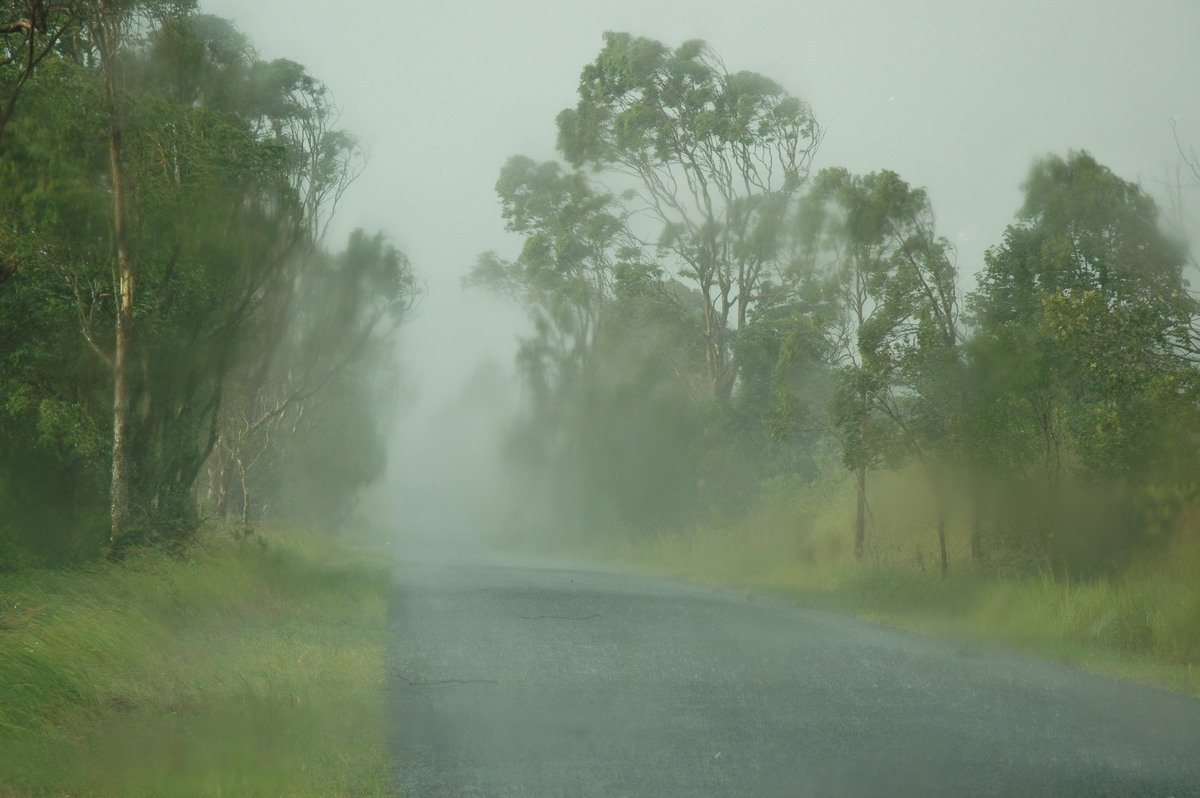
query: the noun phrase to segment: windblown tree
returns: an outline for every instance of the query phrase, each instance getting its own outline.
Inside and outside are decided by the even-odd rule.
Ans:
[[[539,413],[564,413],[574,399],[586,394],[594,379],[601,326],[613,300],[618,264],[638,261],[638,247],[627,231],[625,215],[611,195],[595,190],[582,173],[565,171],[554,162],[538,164],[525,157],[511,157],[501,172],[496,186],[507,228],[526,237],[517,261],[507,262],[491,252],[482,255],[468,283],[485,286],[515,298],[530,312],[535,334],[521,342],[518,360],[533,390]]]
[[[805,182],[821,133],[808,105],[766,77],[752,72],[728,72],[717,55],[701,41],[689,41],[674,50],[654,40],[607,32],[600,56],[581,73],[577,108],[564,110],[558,117],[559,149],[571,165],[613,172],[632,178],[636,187],[628,210],[645,215],[660,227],[659,249],[669,273],[694,287],[701,301],[697,335],[703,346],[710,397],[719,402],[729,401],[737,382],[738,368],[735,342],[753,316],[788,301],[799,280],[782,256],[785,221],[794,197]]]
[[[161,27],[151,41],[145,73],[169,98],[239,122],[241,135],[255,147],[237,164],[250,180],[226,188],[226,196],[238,204],[233,209],[210,197],[206,207],[219,209],[215,229],[199,237],[211,263],[236,266],[221,282],[228,291],[222,302],[221,361],[215,365],[207,435],[208,495],[212,511],[248,526],[287,493],[301,518],[333,528],[359,488],[381,473],[383,456],[371,407],[379,397],[371,367],[385,367],[387,337],[410,311],[419,292],[409,260],[381,237],[355,231],[345,252],[335,257],[323,252],[324,234],[340,197],[361,171],[364,156],[353,137],[334,127],[337,113],[323,85],[290,60],[259,61],[248,41],[225,21],[210,17],[190,17]],[[308,471],[291,468],[309,440],[326,434],[329,457],[311,457]],[[298,492],[284,490],[288,480],[308,487]],[[310,472],[319,465],[326,478],[313,482]],[[204,218],[205,207],[190,208],[192,218]]]
[[[609,496],[620,509],[592,512],[594,523],[639,522],[673,512],[696,514],[728,497],[747,494],[759,462],[751,440],[767,440],[761,420],[733,407],[739,378],[741,338],[757,319],[774,319],[794,306],[803,277],[790,253],[787,224],[821,134],[807,105],[761,74],[729,71],[703,42],[689,42],[674,50],[652,40],[609,32],[600,55],[580,76],[578,106],[558,115],[558,148],[572,168],[511,158],[497,185],[509,229],[526,237],[520,258],[510,263],[490,253],[482,257],[471,279],[518,298],[530,313],[535,332],[522,343],[519,359],[539,409],[524,441],[559,482],[573,480],[580,496]]]
[[[819,344],[818,329],[811,324],[793,330],[776,372],[785,406],[793,409],[806,403],[795,396],[795,389],[807,381],[798,371],[814,371],[814,353],[825,351],[834,370],[824,425],[840,441],[843,463],[854,472],[857,488],[854,549],[857,559],[863,557],[868,513],[867,480],[869,470],[915,457],[925,466],[937,488],[941,458],[950,438],[960,385],[958,311],[955,270],[948,241],[936,236],[932,211],[925,191],[912,188],[891,171],[855,176],[842,169],[828,169],[819,174],[795,217],[799,258],[827,280],[808,316],[810,321],[824,320],[827,345]],[[944,514],[939,509],[938,536],[943,569],[948,567]]]
[[[114,292],[116,305],[113,345],[110,353],[105,356],[113,374],[110,548],[114,548],[129,526],[133,500],[131,484],[134,480],[130,441],[133,401],[131,380],[134,352],[134,303],[137,290],[138,258],[132,229],[132,187],[126,167],[124,111],[128,86],[124,73],[130,53],[136,42],[137,26],[162,10],[148,3],[91,0],[87,5],[84,29],[99,66],[103,105],[107,118],[106,133],[112,206],[111,216],[114,257]]]
[[[1126,538],[1145,527],[1144,512],[1164,512],[1194,497],[1197,384],[1194,329],[1197,307],[1184,282],[1185,249],[1164,234],[1156,204],[1136,185],[1118,177],[1083,151],[1039,161],[1030,172],[1017,222],[1006,230],[1004,243],[990,250],[971,306],[978,331],[972,343],[972,366],[982,385],[974,420],[992,435],[976,443],[1026,485],[1045,485],[1041,515],[1023,522],[1039,548],[1048,545],[1059,524],[1056,514],[1065,480],[1072,478],[1107,486],[1108,498],[1143,515],[1142,521],[1127,517],[1115,534]]]
[[[56,82],[48,88],[43,118],[28,117],[30,130],[49,119],[65,124],[43,143],[28,134],[20,152],[10,154],[13,165],[26,158],[36,163],[35,172],[22,174],[9,197],[18,202],[7,235],[26,243],[20,248],[30,260],[59,270],[74,296],[84,338],[112,373],[110,548],[130,525],[131,505],[153,506],[162,496],[135,496],[131,420],[135,398],[134,371],[138,354],[133,327],[138,289],[140,232],[135,217],[135,189],[128,150],[131,87],[128,71],[145,33],[164,19],[189,12],[187,2],[104,2],[93,0],[54,10],[55,33],[49,34],[50,10],[41,4],[31,4],[33,26],[28,35],[26,66],[10,87],[8,129],[11,134],[11,109],[17,93],[28,93],[27,81],[33,69],[55,71]],[[63,207],[73,205],[72,212],[97,213],[96,198],[107,197],[107,242],[111,266],[109,282],[98,275],[100,243],[94,220],[76,232],[59,227],[61,234],[46,242],[44,233],[61,223]],[[79,193],[61,200],[44,178],[58,166],[45,164],[46,143],[66,145],[54,155],[68,161],[69,183]],[[105,317],[111,320],[112,338],[97,332]],[[63,43],[63,31],[77,19],[69,47]],[[112,299],[111,317],[99,306],[103,294]],[[38,50],[37,33],[50,38]],[[99,153],[103,153],[104,171],[97,170]],[[78,246],[58,246],[73,239]],[[63,141],[72,132],[79,137]]]
[[[508,230],[525,236],[518,259],[506,262],[494,253],[483,254],[467,282],[492,289],[515,300],[529,313],[534,331],[519,344],[518,365],[530,391],[533,409],[520,431],[521,448],[536,461],[535,470],[548,475],[558,502],[589,524],[611,521],[611,505],[649,507],[650,501],[630,500],[639,474],[641,487],[655,484],[646,477],[646,457],[660,450],[648,444],[656,433],[644,425],[654,386],[664,380],[656,367],[664,348],[661,339],[645,350],[638,348],[641,336],[653,323],[648,316],[662,289],[654,267],[642,261],[641,246],[628,230],[627,213],[613,196],[595,188],[583,173],[564,170],[561,166],[513,156],[503,168],[496,186]],[[614,444],[628,434],[638,438],[634,443]],[[648,374],[636,364],[654,363]],[[653,497],[664,505],[664,494]],[[619,404],[618,393],[628,400]]]
[[[220,422],[220,441],[209,463],[209,497],[216,512],[239,519],[246,528],[275,508],[274,517],[288,517],[333,529],[348,516],[359,490],[380,475],[385,464],[382,437],[373,408],[386,389],[377,375],[390,372],[390,334],[408,317],[421,293],[408,258],[378,234],[371,236],[358,229],[350,235],[345,250],[333,257],[320,251],[306,258],[280,297],[287,304],[287,316],[281,320],[271,312],[251,321],[250,326],[270,348],[252,347],[253,356],[228,378]]]

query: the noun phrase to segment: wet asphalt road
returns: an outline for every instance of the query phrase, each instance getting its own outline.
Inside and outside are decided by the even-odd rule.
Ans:
[[[1066,667],[991,650],[964,650],[960,645],[763,598],[633,574],[476,559],[405,565],[391,612],[393,647],[389,664],[389,695],[398,785],[411,798],[520,796],[554,798],[779,796],[1200,796],[1200,700],[1075,671]]]

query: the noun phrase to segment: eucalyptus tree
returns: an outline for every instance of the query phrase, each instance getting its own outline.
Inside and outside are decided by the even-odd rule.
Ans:
[[[639,244],[628,230],[627,215],[616,197],[596,187],[583,173],[566,169],[556,162],[539,163],[522,156],[514,156],[503,166],[496,187],[507,229],[525,238],[519,255],[511,262],[490,251],[481,255],[465,284],[484,287],[513,299],[527,312],[534,329],[521,340],[516,360],[531,394],[533,412],[521,428],[522,450],[536,452],[534,471],[553,474],[558,496],[571,495],[570,511],[588,514],[586,506],[603,492],[587,473],[594,461],[598,441],[595,434],[606,415],[604,396],[613,386],[611,371],[625,335],[637,328],[629,324],[637,275],[645,273]],[[639,410],[626,407],[631,415]]]
[[[796,395],[810,388],[798,370],[813,372],[815,359],[823,354],[833,368],[824,423],[841,444],[843,464],[854,472],[857,488],[854,549],[857,559],[863,557],[868,513],[867,482],[869,470],[914,456],[927,468],[937,488],[939,463],[950,438],[960,385],[958,308],[955,271],[950,243],[936,235],[928,195],[888,171],[859,176],[838,167],[820,172],[794,218],[799,258],[824,277],[824,285],[814,284],[807,324],[794,329],[782,349],[776,376],[782,390],[783,409],[793,415],[799,406],[814,411],[811,398]],[[943,568],[949,567],[943,515],[939,507],[938,536]]]
[[[103,107],[107,118],[106,134],[111,200],[112,241],[114,254],[113,285],[116,306],[113,344],[109,359],[113,374],[111,498],[110,547],[114,546],[130,524],[133,474],[130,439],[134,397],[131,376],[135,354],[134,312],[139,268],[132,207],[134,186],[127,171],[125,144],[126,126],[126,105],[129,98],[128,63],[143,34],[157,22],[172,15],[186,14],[194,4],[185,0],[85,0],[83,28],[87,43],[98,69]]]
[[[212,228],[201,227],[195,241],[204,263],[228,272],[210,283],[226,292],[218,303],[220,332],[211,338],[221,360],[213,364],[210,426],[200,460],[208,459],[208,497],[215,512],[249,524],[253,508],[258,515],[277,486],[294,438],[303,438],[326,393],[339,393],[348,419],[347,395],[367,399],[370,385],[348,388],[348,374],[372,382],[360,372],[363,362],[378,362],[377,344],[410,310],[419,292],[408,259],[377,236],[353,233],[344,254],[334,257],[324,251],[325,233],[340,197],[360,173],[366,157],[354,137],[335,127],[338,113],[325,86],[301,65],[285,59],[261,61],[246,38],[224,19],[195,15],[166,21],[150,39],[142,68],[146,80],[175,107],[202,109],[201,117],[229,120],[246,147],[229,153],[228,164],[238,170],[221,183],[225,198],[196,196],[185,217],[211,219]],[[226,138],[201,135],[199,140],[227,146]]]
[[[638,260],[638,247],[627,231],[625,215],[613,196],[594,187],[582,173],[567,171],[555,162],[538,163],[522,156],[511,157],[504,167],[496,185],[507,229],[526,237],[517,260],[507,262],[492,252],[483,254],[468,279],[468,284],[485,286],[516,299],[530,312],[536,334],[522,342],[518,358],[543,412],[561,406],[564,395],[586,390],[595,373],[598,343],[607,308],[613,300],[618,263]]]
[[[345,249],[334,256],[320,251],[307,258],[303,269],[292,274],[289,315],[280,333],[260,326],[279,322],[273,317],[251,320],[251,328],[276,336],[269,357],[251,360],[255,371],[240,369],[230,375],[220,425],[221,442],[210,463],[210,488],[217,512],[236,513],[245,528],[274,505],[274,515],[333,528],[347,515],[359,490],[380,474],[385,463],[375,404],[384,388],[378,375],[390,372],[390,334],[408,318],[421,292],[409,260],[380,234],[370,235],[358,229],[349,236]]]
[[[716,53],[701,41],[689,41],[674,50],[657,41],[609,32],[598,58],[581,72],[577,107],[560,112],[558,146],[570,165],[614,172],[632,179],[635,186],[627,210],[644,215],[660,227],[659,250],[673,276],[695,287],[701,302],[698,333],[704,350],[709,396],[721,403],[730,399],[737,381],[736,340],[754,315],[788,302],[798,280],[782,253],[784,225],[792,200],[805,181],[822,133],[808,105],[762,75],[745,71],[730,73]]]
[[[165,152],[144,162],[171,162],[167,174],[205,176],[220,196],[196,190],[173,192],[184,204],[160,203],[178,210],[168,225],[197,257],[203,289],[217,293],[208,306],[208,324],[192,322],[191,329],[202,330],[214,356],[198,380],[207,393],[200,404],[207,428],[193,431],[203,443],[190,449],[187,477],[174,482],[190,487],[200,463],[208,462],[208,494],[216,512],[250,522],[277,492],[294,442],[307,437],[325,399],[339,403],[345,420],[360,419],[359,430],[376,423],[362,403],[374,396],[364,363],[380,364],[379,343],[407,314],[419,292],[408,260],[381,238],[354,233],[343,256],[324,252],[325,233],[340,197],[361,171],[365,155],[353,137],[336,127],[337,111],[325,86],[292,60],[260,61],[247,39],[223,19],[192,15],[166,20],[148,40],[139,74],[170,109],[191,109],[192,117],[143,140]],[[174,131],[227,151],[191,158],[174,145]],[[324,491],[309,491],[339,506],[347,497],[334,498],[336,480],[331,475]],[[202,130],[210,119],[231,126],[221,136]],[[352,479],[345,489],[353,493],[359,485]],[[341,462],[357,462],[348,450]]]
[[[180,4],[78,2],[69,11],[79,16],[70,47],[46,46],[39,52],[34,38],[29,40],[25,65],[53,74],[50,80],[28,82],[28,71],[10,85],[35,112],[8,118],[6,145],[0,154],[4,171],[11,182],[5,186],[6,223],[1,235],[16,245],[6,253],[23,264],[31,280],[12,289],[16,294],[43,282],[37,267],[50,267],[63,280],[74,300],[77,329],[111,375],[110,429],[110,546],[128,525],[131,494],[130,416],[132,408],[133,324],[138,266],[126,141],[129,94],[126,67],[135,56],[140,38],[161,16],[185,11]],[[34,16],[30,36],[49,27],[49,8],[33,3]],[[25,382],[39,393],[54,395],[43,374]],[[78,399],[87,407],[96,407],[91,397]],[[61,8],[53,16],[66,26]],[[40,94],[32,103],[31,92]],[[43,411],[48,397],[39,403]]]
[[[887,225],[895,242],[893,280],[885,300],[896,323],[883,350],[891,361],[889,387],[882,397],[882,411],[900,429],[903,454],[916,459],[930,480],[935,499],[938,548],[942,573],[950,570],[946,528],[950,471],[970,470],[975,458],[969,447],[963,447],[968,397],[962,350],[963,337],[954,250],[948,239],[937,235],[932,207],[924,190],[911,188],[891,172],[881,175],[895,194]],[[973,551],[978,555],[978,529],[972,533]]]

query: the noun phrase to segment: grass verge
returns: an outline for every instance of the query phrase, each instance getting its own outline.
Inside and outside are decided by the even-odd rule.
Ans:
[[[389,796],[390,766],[382,701],[386,606],[391,586],[388,562],[350,552],[325,539],[266,534],[241,542],[213,533],[182,559],[159,552],[138,552],[122,562],[73,571],[42,571],[0,576],[0,796]]]

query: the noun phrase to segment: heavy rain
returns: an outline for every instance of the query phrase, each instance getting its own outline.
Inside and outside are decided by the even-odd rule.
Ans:
[[[1192,2],[684,2],[359,3],[337,8],[305,0],[6,0],[0,9],[0,795],[757,796],[1200,795],[1200,272],[1200,6]]]

